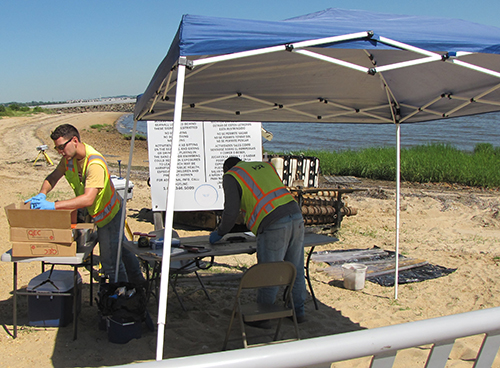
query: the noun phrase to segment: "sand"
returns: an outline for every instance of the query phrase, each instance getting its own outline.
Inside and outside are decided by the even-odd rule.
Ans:
[[[447,276],[422,282],[400,285],[397,300],[393,299],[395,289],[368,282],[362,291],[345,290],[342,283],[323,272],[327,265],[323,263],[311,263],[313,285],[319,304],[319,310],[315,310],[310,295],[306,302],[307,322],[300,325],[301,338],[308,338],[396,324],[499,306],[500,296],[500,195],[499,191],[446,185],[416,185],[402,183],[400,252],[408,257],[424,259],[430,263],[457,270]],[[41,328],[28,326],[26,297],[19,297],[18,317],[19,327],[17,340],[12,338],[12,264],[0,262],[0,316],[3,329],[0,335],[0,356],[4,367],[62,367],[85,366],[95,367],[154,360],[156,352],[156,333],[144,329],[142,337],[124,345],[109,343],[105,331],[98,330],[96,305],[89,306],[89,271],[80,270],[84,281],[82,311],[78,319],[78,340],[72,341],[72,326],[61,328]],[[93,124],[113,124],[121,113],[83,113],[77,114],[42,115],[22,118],[4,118],[0,120],[0,181],[2,188],[0,203],[1,207],[28,198],[37,193],[44,177],[53,169],[43,159],[32,165],[37,154],[36,147],[42,144],[53,145],[49,138],[49,131],[61,123],[72,123],[81,130],[83,140],[92,145],[107,157],[112,174],[118,174],[117,160],[127,163],[131,144],[116,133],[98,133],[89,127]],[[220,351],[228,323],[238,277],[244,269],[255,263],[255,255],[217,257],[215,267],[203,273],[213,301],[209,302],[200,291],[184,298],[188,312],[184,312],[173,294],[169,295],[164,350],[164,358],[201,354]],[[345,196],[347,204],[357,209],[359,214],[343,219],[338,241],[316,250],[381,247],[393,251],[395,239],[395,183],[363,180],[358,186],[370,190]],[[135,149],[132,176],[135,185],[133,199],[128,202],[128,221],[134,231],[152,231],[150,193],[147,184],[147,142],[141,141]],[[457,341],[449,359],[449,367],[471,367],[481,338],[471,337]],[[403,367],[423,366],[429,350],[428,346],[398,353],[395,365]],[[19,264],[19,286],[24,289],[30,280],[40,272],[40,263]],[[0,252],[10,249],[7,220],[2,210],[0,216]],[[72,196],[69,185],[62,181],[55,190],[55,197],[62,199]],[[153,297],[148,308],[155,321],[157,316],[157,307]],[[191,278],[181,284],[183,291],[197,285]],[[205,231],[192,232],[179,229],[181,236],[209,233]],[[240,341],[234,340],[229,344],[230,349],[241,348]],[[57,153],[51,149],[48,154],[56,163],[59,159]],[[333,366],[358,366],[358,361],[339,364]],[[286,323],[284,331],[292,331]],[[494,366],[500,366],[499,358]]]

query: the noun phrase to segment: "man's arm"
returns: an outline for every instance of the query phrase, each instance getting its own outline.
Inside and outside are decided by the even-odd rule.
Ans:
[[[236,179],[230,175],[224,175],[223,178],[224,200],[224,209],[219,226],[218,225],[217,233],[222,236],[228,233],[234,226],[239,215],[242,191],[240,186]]]
[[[42,186],[40,190],[40,193],[47,194],[53,189],[59,180],[63,177],[64,173],[62,173],[57,167],[52,173],[47,176],[42,184]]]
[[[82,195],[70,199],[54,202],[49,202],[45,203],[50,207],[44,208],[46,206],[41,207],[37,204],[31,208],[52,209],[75,209],[84,208],[92,205],[93,204],[98,193],[103,184],[99,184],[104,181],[103,176],[103,169],[98,165],[89,165],[89,175],[87,177],[87,182],[94,183],[96,175],[98,183],[96,188],[95,185],[90,185],[90,187],[86,187]],[[64,175],[64,173],[57,167],[52,173],[47,176],[42,185],[40,192],[45,195],[50,192]],[[91,166],[93,170],[90,170]]]
[[[85,188],[84,194],[67,200],[59,201],[55,201],[55,209],[78,209],[87,207],[93,204],[98,193],[99,189],[95,188]]]
[[[83,194],[79,196],[66,200],[55,202],[55,209],[77,209],[91,206],[94,202],[99,191],[104,187],[105,178],[105,173],[104,169],[101,165],[95,164],[90,164],[87,169],[87,174],[85,182],[85,189]]]
[[[30,207],[34,209],[41,208],[40,206],[41,202],[46,202],[46,194],[52,190],[53,188],[64,174],[64,172],[60,170],[61,162],[56,169],[44,179],[39,194],[29,199],[25,200],[25,203],[31,202]],[[53,205],[48,204],[50,208]]]

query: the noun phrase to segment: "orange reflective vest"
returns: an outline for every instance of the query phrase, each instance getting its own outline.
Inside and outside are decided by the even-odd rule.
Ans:
[[[93,204],[87,208],[95,223],[99,228],[109,223],[120,209],[120,199],[114,188],[105,159],[100,153],[90,146],[84,143],[86,150],[86,156],[84,161],[82,174],[80,179],[77,169],[77,160],[75,157],[72,161],[66,160],[65,165],[65,178],[73,189],[76,196],[84,194],[86,177],[89,165],[94,164],[100,165],[105,171],[105,177],[104,188],[99,191]]]
[[[270,163],[262,162],[240,162],[224,174],[231,175],[237,180],[242,189],[242,194],[240,208],[244,212],[246,226],[255,234],[257,234],[258,228],[263,219],[276,208],[280,206],[295,200],[288,190],[284,186],[274,168]]]

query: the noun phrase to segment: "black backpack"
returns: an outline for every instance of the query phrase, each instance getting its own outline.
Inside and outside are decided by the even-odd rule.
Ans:
[[[144,288],[131,283],[122,282],[118,283],[101,283],[96,302],[100,312],[103,317],[111,316],[116,321],[121,323],[132,322],[144,322],[149,315],[146,308],[147,303],[146,292]]]

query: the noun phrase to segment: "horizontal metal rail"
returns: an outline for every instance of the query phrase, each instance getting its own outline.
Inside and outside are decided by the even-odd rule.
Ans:
[[[257,367],[268,368],[330,367],[331,363],[361,357],[373,356],[371,367],[391,367],[398,350],[430,344],[434,345],[430,352],[426,367],[431,368],[444,367],[455,339],[480,334],[486,334],[473,367],[490,367],[495,359],[500,343],[500,307],[483,310],[383,327],[272,345],[163,360],[133,364],[139,368],[167,367],[172,368],[234,368],[252,368]]]

